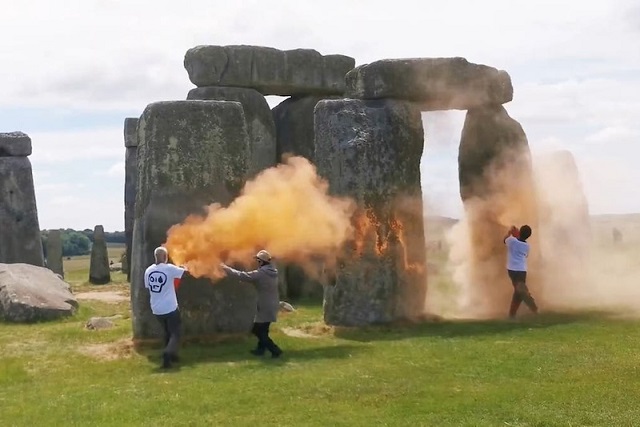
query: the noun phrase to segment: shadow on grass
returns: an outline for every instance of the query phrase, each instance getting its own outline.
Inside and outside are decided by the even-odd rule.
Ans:
[[[482,336],[507,333],[520,330],[543,329],[559,325],[606,319],[611,319],[611,313],[600,311],[587,311],[585,312],[561,313],[550,312],[538,315],[527,314],[515,320],[433,320],[417,323],[410,323],[374,326],[356,328],[336,327],[334,333],[337,338],[348,340],[363,342],[395,340],[424,336],[433,336],[445,338]]]
[[[348,358],[364,350],[363,346],[355,345],[320,345],[315,347],[297,348],[282,348],[284,352],[280,358],[273,359],[268,351],[261,357],[252,355],[249,350],[255,347],[255,340],[238,336],[219,340],[215,342],[208,342],[201,340],[197,340],[185,343],[180,347],[180,361],[176,366],[178,371],[180,367],[186,367],[200,364],[219,363],[235,364],[250,361],[262,362],[260,366],[264,366],[270,368],[282,366],[288,362],[302,363],[315,360],[337,359]],[[146,357],[151,363],[160,365],[162,348],[159,343],[148,343],[143,346],[136,347],[136,352]],[[153,371],[164,372],[160,368]],[[168,372],[175,371],[177,369],[166,371]],[[252,368],[257,367],[252,364]]]

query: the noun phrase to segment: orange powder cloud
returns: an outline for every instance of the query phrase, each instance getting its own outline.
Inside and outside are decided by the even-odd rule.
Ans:
[[[173,263],[186,266],[194,277],[222,278],[219,262],[235,262],[248,263],[259,249],[267,249],[277,261],[292,262],[305,266],[317,265],[318,260],[335,256],[345,242],[352,238],[354,230],[351,221],[356,205],[351,199],[334,197],[328,194],[328,183],[317,175],[315,167],[304,157],[288,157],[283,164],[267,169],[246,184],[240,196],[226,208],[216,203],[208,206],[206,216],[196,215],[189,216],[184,222],[168,229],[166,245]]]

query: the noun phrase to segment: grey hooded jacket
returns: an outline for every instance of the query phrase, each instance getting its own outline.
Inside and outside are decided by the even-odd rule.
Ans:
[[[258,292],[257,313],[254,321],[258,323],[271,322],[276,322],[279,308],[278,270],[271,264],[267,264],[255,270],[247,272],[236,270],[227,266],[223,267],[228,276],[235,277],[242,281],[252,283]]]

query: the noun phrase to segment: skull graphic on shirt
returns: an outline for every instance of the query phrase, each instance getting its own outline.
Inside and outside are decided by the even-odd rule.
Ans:
[[[156,293],[160,293],[167,282],[167,275],[164,273],[159,271],[155,271],[150,273],[148,279],[150,291]]]

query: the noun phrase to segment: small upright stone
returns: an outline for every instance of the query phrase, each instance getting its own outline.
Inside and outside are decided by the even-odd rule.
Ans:
[[[47,266],[50,270],[64,278],[63,259],[63,247],[61,238],[61,234],[60,230],[50,230],[48,234],[47,243]]]
[[[90,268],[89,279],[90,283],[98,285],[106,284],[111,282],[108,253],[104,233],[104,229],[102,225],[96,225],[94,229],[93,238],[93,243],[91,251]]]
[[[17,131],[18,132],[0,133],[0,157],[29,157],[32,153],[32,143],[30,137],[25,133]]]

